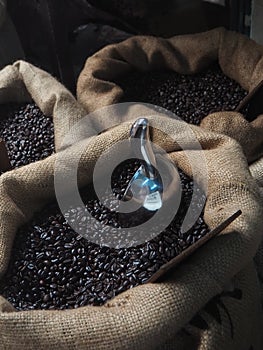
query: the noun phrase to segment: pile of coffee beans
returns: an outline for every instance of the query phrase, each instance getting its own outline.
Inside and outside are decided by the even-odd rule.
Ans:
[[[224,75],[218,65],[214,65],[203,72],[193,75],[181,75],[175,72],[168,71],[134,72],[128,76],[123,77],[118,83],[122,88],[124,92],[123,100],[127,102],[139,102],[150,103],[154,105],[162,107],[172,112],[185,121],[192,124],[199,125],[202,119],[207,115],[214,112],[226,110],[234,110],[247,93],[238,83]]]
[[[21,105],[15,104],[5,104],[0,106],[0,137],[4,140],[8,153],[11,164],[14,168],[34,162],[45,158],[54,152],[54,131],[52,119],[53,118],[45,116],[37,106],[33,103]]]
[[[41,309],[62,309],[75,308],[85,305],[101,305],[116,295],[130,288],[146,282],[161,266],[206,234],[208,229],[201,215],[193,227],[188,233],[182,233],[180,227],[184,218],[191,199],[199,206],[203,195],[200,189],[199,195],[192,199],[192,180],[180,171],[183,193],[181,205],[174,219],[162,233],[150,241],[136,247],[116,249],[98,245],[85,239],[71,228],[68,223],[72,219],[80,220],[84,230],[89,232],[96,231],[96,227],[89,225],[88,219],[83,212],[83,208],[70,208],[64,218],[55,202],[48,206],[34,217],[33,221],[18,231],[10,264],[0,291],[18,310]],[[117,212],[103,206],[93,193],[93,188],[89,187],[83,191],[82,196],[88,210],[99,221],[117,228],[122,226],[122,220]],[[138,160],[129,160],[117,167],[112,177],[112,187],[117,195],[123,192],[132,176],[139,166]],[[128,217],[129,221],[135,215]]]

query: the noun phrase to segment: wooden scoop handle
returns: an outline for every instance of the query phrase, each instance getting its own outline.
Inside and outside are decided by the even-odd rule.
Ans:
[[[177,256],[172,259],[168,262],[160,267],[160,269],[156,272],[148,279],[146,283],[151,283],[155,282],[160,281],[160,279],[164,277],[167,273],[172,271],[177,265],[187,258],[192,254],[199,248],[209,241],[211,239],[216,236],[221,232],[228,226],[238,217],[239,217],[243,211],[239,210],[225,220],[219,225],[208,233],[203,237],[195,243],[190,246]]]

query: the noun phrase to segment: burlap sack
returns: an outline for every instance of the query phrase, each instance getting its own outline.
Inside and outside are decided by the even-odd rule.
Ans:
[[[136,69],[143,71],[159,69],[169,69],[182,74],[192,74],[200,71],[217,60],[224,74],[235,80],[250,93],[263,79],[263,47],[242,35],[227,31],[222,27],[208,32],[199,34],[179,36],[167,39],[148,37],[135,37],[116,45],[110,45],[88,59],[78,81],[77,92],[78,99],[89,112],[106,105],[119,102],[125,93],[116,83],[121,76],[132,73]],[[237,140],[240,144],[249,163],[253,163],[250,170],[259,183],[262,179],[263,167],[253,162],[263,154],[263,119],[261,115],[251,123],[245,120],[242,114],[235,112],[218,112],[207,116],[201,124],[203,129],[227,135]],[[200,348],[214,349],[221,346],[222,349],[229,348],[228,344],[223,342],[224,335],[230,328],[226,325],[225,331],[214,328],[210,333],[204,331],[194,343],[192,338],[176,335],[169,344],[170,348],[195,348],[194,344],[201,344]],[[257,253],[256,262],[263,267],[263,248]],[[239,315],[238,326],[242,317],[236,309],[233,314]],[[238,327],[241,331],[240,339],[244,336],[244,328]],[[252,290],[256,290],[255,284],[250,281],[248,285],[253,285]],[[240,344],[238,348],[246,348],[245,344]],[[242,316],[246,319],[246,310]],[[220,333],[221,341],[216,337]],[[213,328],[209,322],[209,329]],[[230,348],[235,348],[233,344]]]
[[[218,28],[201,34],[176,36],[169,39],[141,36],[131,38],[121,43],[105,47],[87,60],[84,68],[79,77],[77,87],[77,96],[80,103],[90,112],[100,107],[119,102],[124,92],[116,83],[122,75],[130,74],[136,69],[143,71],[162,69],[168,69],[183,74],[195,74],[217,60],[224,74],[237,81],[244,89],[251,91],[263,78],[263,47],[243,35]],[[250,125],[239,112],[218,112],[204,119],[201,126],[209,130],[226,134],[237,139],[241,144],[247,157],[250,162],[258,158],[263,152],[263,120],[261,116]]]
[[[250,93],[263,79],[263,47],[243,35],[219,28],[208,32],[194,35],[179,36],[168,39],[145,37],[135,37],[127,40],[121,44],[109,46],[87,60],[86,64],[78,80],[78,99],[85,107],[89,111],[107,104],[116,103],[121,99],[123,92],[115,83],[122,74],[132,74],[132,69],[138,69],[144,71],[160,68],[167,68],[183,74],[189,74],[196,73],[209,65],[214,61],[218,61],[224,74],[235,80]],[[207,130],[227,135],[237,140],[241,145],[249,163],[253,163],[250,168],[261,189],[263,199],[263,161],[261,157],[263,153],[263,115],[259,115],[255,120],[249,123],[242,114],[235,112],[218,112],[208,115],[201,123],[201,127]],[[261,281],[262,300],[263,302],[263,240],[255,259],[257,265],[258,275]]]
[[[218,61],[223,73],[235,80],[250,93],[263,79],[263,47],[243,35],[219,28],[205,33],[190,35],[178,36],[168,39],[148,37],[135,37],[117,45],[108,46],[92,57],[88,59],[78,81],[78,99],[89,112],[104,105],[118,102],[123,97],[123,92],[116,82],[122,74],[132,74],[132,70],[137,69],[144,71],[165,68],[184,74],[196,73],[208,66],[214,61]],[[249,123],[242,114],[235,112],[216,112],[203,119],[201,127],[207,130],[227,135],[237,140],[241,145],[249,163],[256,161],[263,153],[263,115],[259,115],[253,122]],[[252,173],[262,187],[263,166],[261,160],[251,167]]]
[[[167,117],[159,115],[150,117],[150,121],[178,140],[169,143],[157,129],[153,134],[153,142],[161,145],[171,156],[178,166],[191,176],[191,170],[186,156],[179,144],[198,161],[203,154],[208,171],[208,195],[205,210],[205,220],[211,229],[239,208],[244,213],[218,237],[211,241],[183,264],[164,282],[139,286],[122,294],[100,307],[83,307],[75,310],[61,311],[34,311],[18,312],[4,298],[0,297],[0,338],[1,350],[20,349],[97,349],[221,349],[238,350],[261,349],[260,338],[261,321],[259,292],[254,268],[251,263],[260,241],[262,209],[260,205],[259,188],[251,176],[240,145],[231,138],[210,132],[194,126],[189,127],[185,124]],[[45,114],[53,115],[54,121],[57,153],[45,159],[6,173],[0,177],[0,273],[3,282],[17,228],[27,221],[48,201],[55,198],[54,179],[54,166],[58,156],[65,160],[64,167],[57,170],[66,175],[80,149],[79,134],[74,135],[72,145],[62,148],[63,136],[71,130],[73,124],[82,118],[86,113],[63,86],[45,72],[25,62],[19,62],[0,71],[0,103],[14,101],[19,102],[33,99]],[[79,162],[80,173],[85,174],[80,180],[81,185],[91,181],[93,167],[99,156],[105,153],[110,146],[120,140],[127,139],[131,125],[138,112],[135,105],[123,117],[117,114],[95,114],[88,120],[89,144]],[[112,117],[122,123],[98,135],[96,130],[110,125]],[[191,141],[191,131],[201,144],[204,152],[196,151]],[[198,180],[202,182],[203,163],[198,170]]]

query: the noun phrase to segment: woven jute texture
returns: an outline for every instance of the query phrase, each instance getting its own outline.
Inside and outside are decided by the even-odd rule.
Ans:
[[[195,158],[197,181],[204,183],[205,167],[207,171],[208,194],[205,209],[205,221],[212,229],[238,209],[242,209],[242,215],[219,236],[211,241],[180,266],[164,282],[139,286],[119,295],[102,307],[83,307],[75,310],[57,311],[17,311],[4,298],[0,297],[0,337],[1,349],[40,349],[99,349],[143,349],[239,349],[260,349],[261,323],[259,290],[254,268],[250,264],[260,242],[262,212],[259,187],[249,172],[247,161],[238,142],[227,136],[186,124],[149,110],[149,121],[156,126],[153,136],[153,142],[163,147],[179,167],[191,177],[192,171],[188,161]],[[54,121],[57,153],[45,159],[3,174],[0,179],[0,275],[4,284],[4,276],[12,251],[12,244],[18,227],[31,219],[34,213],[50,200],[55,198],[54,171],[58,156],[65,161],[56,171],[67,177],[67,170],[72,167],[81,147],[83,135],[76,133],[67,145],[63,144],[63,138],[87,112],[78,104],[67,90],[48,74],[25,62],[18,62],[0,72],[0,103],[13,101],[20,102],[33,99],[45,114],[53,115]],[[98,158],[108,152],[110,146],[128,138],[130,128],[141,109],[134,105],[123,115],[107,113],[107,109],[88,118],[87,125],[89,143],[83,152],[79,162],[79,172],[86,175],[80,178],[80,184],[84,185],[91,181],[93,168]],[[197,150],[192,140],[194,135],[204,151]],[[98,135],[98,130],[102,127],[111,127]],[[104,106],[103,99],[97,99],[98,106]],[[112,117],[119,124],[112,128]],[[215,307],[210,301],[215,300]]]
[[[256,180],[257,182],[260,187],[261,197],[261,202],[263,207],[263,158],[261,158],[256,161],[250,166],[250,170],[252,175]],[[262,307],[263,305],[263,237],[262,238],[262,240],[256,255],[255,257],[255,261],[260,283],[261,289],[261,295]],[[262,236],[263,236],[263,226],[262,224]]]
[[[261,326],[262,314],[261,309],[258,305],[258,288],[254,288],[257,286],[257,276],[253,264],[250,264],[233,278],[229,284],[221,294],[211,299],[197,314],[193,320],[184,327],[181,331],[177,333],[175,337],[167,342],[165,349],[218,349],[220,343],[221,349],[251,349],[260,348],[260,343],[256,346],[256,339],[258,339],[258,330],[253,323],[247,322],[251,319],[257,319]],[[248,347],[246,341],[244,344],[244,339],[252,339],[252,345]],[[229,337],[235,338],[235,344],[230,345]],[[242,327],[240,323],[240,318],[246,321]]]

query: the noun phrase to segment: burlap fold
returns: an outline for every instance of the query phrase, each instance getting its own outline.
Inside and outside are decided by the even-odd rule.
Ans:
[[[260,314],[251,312],[249,321],[243,318],[249,308],[256,311],[259,307],[257,283],[251,262],[260,241],[262,212],[259,189],[249,171],[246,159],[239,144],[229,137],[191,126],[163,115],[154,114],[149,110],[149,121],[163,129],[179,142],[166,142],[161,131],[156,130],[153,134],[153,141],[165,149],[177,165],[191,176],[191,171],[187,157],[181,146],[198,161],[203,154],[207,168],[208,193],[205,211],[205,220],[211,229],[239,208],[243,213],[224,233],[210,242],[176,270],[170,278],[164,282],[139,286],[122,294],[100,307],[83,307],[76,310],[58,311],[34,311],[18,312],[4,299],[0,297],[0,338],[1,348],[5,350],[20,349],[97,349],[182,349],[189,345],[188,349],[211,349],[209,344],[213,344],[213,349],[234,349],[261,349],[260,340]],[[4,174],[0,178],[0,273],[2,281],[10,258],[12,245],[17,228],[27,221],[48,201],[55,198],[54,179],[54,167],[58,156],[65,160],[63,167],[56,170],[66,175],[80,149],[83,136],[76,134],[68,145],[62,148],[63,138],[71,129],[74,123],[82,118],[86,113],[62,85],[46,73],[25,62],[19,62],[0,71],[0,102],[34,100],[44,113],[53,115],[55,126],[56,148],[58,152],[42,161],[36,162]],[[79,182],[83,185],[91,181],[93,168],[99,156],[108,151],[110,146],[120,140],[127,139],[130,127],[136,116],[137,106],[132,106],[125,116],[115,115],[115,119],[122,123],[97,135],[98,126],[108,127],[112,125],[106,110],[100,114],[93,114],[88,125],[89,143],[79,162],[80,173],[85,174]],[[194,316],[214,297],[225,290],[225,285],[245,267],[239,278],[235,277],[230,290],[235,290],[233,306],[228,305],[233,329],[228,332],[230,322],[221,309],[215,318],[205,320],[209,327],[205,331],[192,322]],[[203,152],[195,150],[191,141],[192,132],[203,148]],[[202,163],[198,172],[198,179],[202,182]],[[97,100],[102,105],[109,99]],[[198,341],[197,333],[201,333]]]

